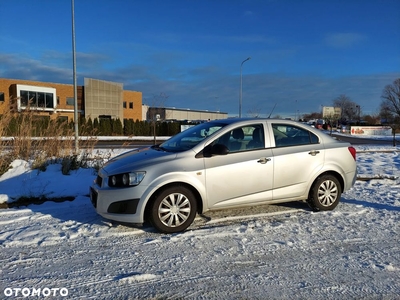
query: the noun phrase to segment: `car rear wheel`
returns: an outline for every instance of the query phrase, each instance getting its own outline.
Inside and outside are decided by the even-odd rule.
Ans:
[[[195,217],[197,209],[197,203],[194,195],[188,188],[181,186],[176,186],[164,189],[155,196],[150,208],[149,217],[151,223],[158,231],[166,233],[174,233],[183,231],[189,227],[193,221]]]
[[[307,201],[310,207],[315,211],[322,211],[333,210],[338,204],[340,200],[341,196],[341,187],[339,181],[334,176],[330,175],[323,175],[316,180],[311,189],[309,197]]]

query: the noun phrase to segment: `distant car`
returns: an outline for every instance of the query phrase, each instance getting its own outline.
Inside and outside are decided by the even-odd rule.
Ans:
[[[126,223],[142,223],[148,220],[159,232],[170,233],[183,231],[189,227],[198,213],[219,209],[253,205],[305,200],[313,210],[331,210],[336,207],[341,197],[341,193],[352,188],[356,178],[356,151],[350,144],[336,140],[319,130],[298,122],[278,119],[256,119],[228,119],[206,122],[187,129],[161,144],[125,153],[110,160],[100,171],[90,190],[91,200],[98,213],[105,218]]]

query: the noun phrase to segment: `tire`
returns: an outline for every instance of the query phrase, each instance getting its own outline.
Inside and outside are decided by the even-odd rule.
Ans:
[[[194,220],[197,210],[197,204],[195,196],[188,188],[181,186],[176,186],[167,188],[156,194],[149,210],[149,219],[153,227],[160,232],[167,233],[174,233],[183,231],[189,227]]]
[[[306,200],[311,209],[315,211],[324,211],[333,210],[338,204],[340,200],[341,196],[341,186],[337,178],[331,175],[323,175],[316,180],[313,185],[310,191],[309,198]]]

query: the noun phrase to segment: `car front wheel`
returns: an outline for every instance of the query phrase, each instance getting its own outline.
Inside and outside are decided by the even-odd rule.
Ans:
[[[155,196],[150,208],[149,217],[151,223],[158,231],[166,233],[174,233],[183,231],[191,225],[195,217],[197,209],[197,203],[194,195],[188,188],[181,186],[177,186],[164,189]]]
[[[334,176],[330,175],[323,175],[316,180],[312,187],[307,201],[310,207],[315,211],[322,211],[333,210],[338,204],[340,200],[341,196],[341,187],[339,181]]]

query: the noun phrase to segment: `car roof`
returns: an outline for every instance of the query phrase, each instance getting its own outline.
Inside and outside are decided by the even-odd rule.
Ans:
[[[301,123],[291,120],[276,118],[228,118],[226,119],[218,119],[210,121],[211,122],[217,123],[222,124],[220,123],[227,124],[232,124],[241,122],[252,121],[258,122],[262,121],[266,121],[271,122],[271,121],[276,122],[288,123],[293,124],[299,124]]]
[[[209,121],[218,124],[234,125],[234,124],[243,122],[245,124],[251,122],[262,122],[275,123],[288,124],[295,125],[300,127],[305,128],[310,131],[319,136],[319,138],[323,140],[324,142],[325,143],[338,142],[337,139],[336,139],[324,132],[318,129],[311,127],[308,125],[292,120],[276,118],[229,118],[225,119],[220,119]]]

